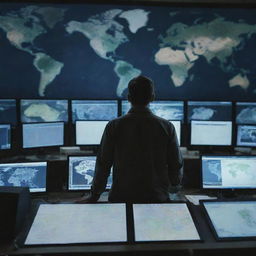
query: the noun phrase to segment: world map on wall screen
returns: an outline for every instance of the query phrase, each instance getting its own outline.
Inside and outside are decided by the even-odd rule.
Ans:
[[[197,99],[212,100],[256,100],[256,14],[256,9],[187,7],[180,8],[168,6],[95,4],[62,4],[0,3],[0,82],[1,98],[85,98],[89,99],[124,98],[127,94],[127,84],[130,79],[141,74],[151,77],[156,85],[156,97],[160,99],[169,98],[179,100],[193,100]]]

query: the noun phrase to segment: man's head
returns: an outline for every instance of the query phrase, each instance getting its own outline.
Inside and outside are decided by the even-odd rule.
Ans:
[[[149,102],[153,101],[154,99],[154,86],[153,81],[148,78],[144,76],[140,76],[136,77],[131,80],[130,81],[128,85],[128,99],[131,103],[133,105],[143,105],[145,106],[149,104]]]

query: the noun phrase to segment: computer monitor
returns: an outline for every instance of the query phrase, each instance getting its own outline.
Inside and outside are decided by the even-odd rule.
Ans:
[[[0,99],[0,123],[7,123],[12,125],[16,125],[17,121],[16,106],[16,100],[14,99]]]
[[[111,120],[118,117],[118,105],[116,100],[72,100],[72,119],[73,123],[78,120]]]
[[[70,190],[90,190],[91,188],[92,183],[94,175],[95,169],[96,160],[96,156],[69,156],[69,163],[68,188]],[[106,189],[110,189],[112,184],[112,171],[107,182]]]
[[[120,242],[124,243],[127,242],[127,224],[126,207],[125,203],[99,203],[97,204],[41,204],[38,209],[37,213],[25,241],[25,245],[58,245],[94,243],[113,243]],[[92,249],[96,245],[89,247]]]
[[[105,128],[108,122],[109,121],[76,121],[76,145],[99,145]]]
[[[256,220],[256,200],[224,201],[214,201],[202,201],[201,203],[205,212],[211,228],[217,240],[246,239],[252,238],[256,239],[256,230],[255,226]]]
[[[59,146],[64,145],[64,123],[62,122],[55,122],[51,123],[32,123],[24,124],[22,125],[23,131],[23,148],[49,147],[55,146]]]
[[[188,121],[194,120],[207,121],[232,121],[232,102],[224,102],[204,101],[188,101]]]
[[[191,121],[191,145],[195,145],[224,146],[230,146],[232,143],[232,122],[230,121]]]
[[[156,115],[160,117],[168,120],[183,121],[184,119],[184,102],[182,101],[155,101],[149,104],[149,106],[150,110]],[[129,110],[131,108],[131,104],[127,101],[122,101],[122,115],[126,114]]]
[[[202,155],[201,161],[202,187],[205,189],[256,189],[256,156],[208,156]]]
[[[243,146],[252,147],[256,147],[256,125],[238,125],[237,130],[237,146]]]
[[[0,186],[12,186],[25,187],[29,187],[31,193],[32,192],[45,192],[46,190],[46,182],[47,166],[47,162],[25,162],[23,163],[0,163]]]
[[[64,122],[68,122],[68,101],[66,100],[52,100],[26,99],[22,99],[20,103],[21,105],[21,122],[25,123],[44,122],[57,122],[61,121]]]
[[[239,124],[256,124],[256,102],[237,102],[236,105],[236,123]]]
[[[0,124],[0,150],[9,149],[11,148],[11,125],[9,124]]]
[[[179,145],[181,144],[181,121],[171,121],[173,120],[169,121],[173,124],[175,129]]]
[[[188,208],[186,204],[184,203],[159,204],[155,203],[156,204],[133,204],[134,229],[135,233],[135,242],[171,241],[180,241],[201,240],[199,235]]]

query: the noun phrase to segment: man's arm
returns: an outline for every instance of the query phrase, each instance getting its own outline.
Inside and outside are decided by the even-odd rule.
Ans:
[[[103,134],[98,152],[97,157],[94,177],[92,183],[90,198],[90,202],[96,202],[99,198],[101,194],[105,191],[106,183],[107,185],[107,180],[110,174],[111,168],[113,164],[114,149],[113,122],[109,122],[106,127]]]
[[[168,143],[168,150],[167,154],[168,170],[169,179],[170,181],[172,186],[177,186],[181,184],[183,174],[182,171],[183,163],[183,159],[180,150],[178,142],[177,137],[174,126],[171,123],[171,128],[170,135]]]

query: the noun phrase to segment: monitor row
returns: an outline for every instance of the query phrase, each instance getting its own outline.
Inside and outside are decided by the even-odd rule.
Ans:
[[[101,138],[108,121],[76,121],[75,125],[71,127],[65,126],[64,122],[24,123],[18,131],[13,129],[10,124],[0,124],[0,150],[4,150],[13,149],[12,144],[14,140],[12,135],[16,132],[20,134],[19,139],[15,138],[20,142],[15,147],[19,149],[22,148],[26,149],[31,148],[49,147],[70,146],[94,146],[100,144]],[[234,128],[231,121],[191,121],[191,125],[184,125],[179,121],[169,121],[174,125],[179,143],[181,146],[194,147],[217,146],[218,147],[222,146],[227,147],[235,146],[252,147],[256,147],[256,125],[236,125]]]
[[[12,99],[0,99],[0,123],[8,123],[15,125],[20,122],[22,123],[45,122],[56,122],[61,121],[66,123],[70,121],[74,122],[78,120],[111,120],[128,112],[131,104],[126,100],[58,100],[26,99],[16,100]],[[166,119],[175,121],[188,122],[192,120],[205,121],[233,121],[239,124],[256,124],[256,102],[229,102],[207,101],[183,101],[159,100],[151,103],[150,108],[154,114]]]
[[[256,201],[250,200],[237,201],[205,200],[200,202],[201,207],[197,209],[197,214],[189,204],[183,203],[147,204],[133,204],[130,206],[123,203],[117,203],[85,204],[81,205],[73,204],[41,204],[34,219],[24,243],[26,245],[42,245],[100,243],[118,243],[179,241],[199,241],[205,239],[205,229],[203,233],[199,223],[203,220],[197,217],[201,215],[207,222],[216,240],[235,240],[240,239],[255,240],[256,234],[255,226],[256,214]]]
[[[201,188],[206,189],[222,190],[225,189],[256,189],[256,156],[214,155],[201,155]],[[16,186],[29,187],[31,192],[44,192],[48,191],[46,182],[47,178],[47,162],[20,162],[18,163],[0,163],[0,186]],[[94,175],[96,160],[96,156],[88,155],[82,156],[68,156],[68,175],[63,175],[67,177],[67,189],[71,191],[82,190],[90,190]],[[110,189],[112,184],[112,169],[107,182],[106,189]]]

